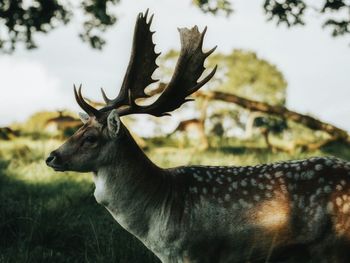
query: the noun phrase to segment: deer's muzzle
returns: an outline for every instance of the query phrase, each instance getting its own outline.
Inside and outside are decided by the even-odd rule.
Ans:
[[[54,169],[56,171],[65,171],[64,166],[62,162],[62,160],[58,153],[56,151],[52,151],[54,152],[51,152],[46,160],[46,164],[50,167]]]

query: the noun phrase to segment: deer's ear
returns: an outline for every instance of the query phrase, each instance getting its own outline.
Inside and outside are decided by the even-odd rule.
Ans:
[[[117,110],[112,110],[108,116],[107,121],[108,130],[109,134],[112,138],[116,138],[120,135],[121,129],[122,124],[118,112],[117,114]]]
[[[80,112],[79,113],[79,117],[80,119],[84,124],[88,122],[89,118],[90,118],[88,114]]]

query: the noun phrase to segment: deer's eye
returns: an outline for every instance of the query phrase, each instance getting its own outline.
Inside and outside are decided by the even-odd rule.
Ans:
[[[92,135],[87,136],[84,140],[84,143],[90,143],[91,144],[96,142],[97,141],[97,137]]]

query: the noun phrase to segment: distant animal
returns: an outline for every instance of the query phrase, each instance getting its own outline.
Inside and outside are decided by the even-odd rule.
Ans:
[[[181,50],[173,77],[161,95],[151,105],[141,106],[135,103],[136,99],[146,97],[145,87],[154,81],[151,77],[157,67],[155,61],[158,56],[155,52],[150,27],[153,16],[147,21],[147,13],[138,15],[135,30],[131,58],[119,95],[114,99],[109,99],[102,90],[106,105],[98,110],[84,100],[80,89],[74,88],[76,101],[87,114],[80,114],[84,125],[60,147],[48,156],[46,163],[57,171],[93,172],[95,185],[94,195],[98,203],[105,207],[119,224],[136,237],[164,263],[198,262],[350,262],[350,162],[330,157],[317,157],[309,159],[252,166],[184,166],[167,169],[161,168],[151,162],[135,142],[119,117],[130,114],[148,114],[161,117],[178,108],[187,101],[186,97],[199,89],[213,77],[216,67],[198,82],[204,70],[204,61],[214,50],[204,53],[202,47],[205,30],[200,34],[197,27],[179,29],[181,41]]]
[[[64,115],[62,111],[58,111],[59,116],[52,118],[48,119],[45,124],[45,130],[52,133],[59,132],[64,132],[69,129],[75,129],[81,126],[81,121],[78,119],[68,115]]]
[[[9,127],[0,127],[0,140],[10,140],[19,136],[20,134],[20,132],[14,130]]]
[[[186,137],[186,138],[190,140],[195,141],[194,143],[196,144],[199,149],[207,149],[209,145],[207,137],[205,133],[205,131],[204,120],[194,118],[186,120],[182,121],[181,121],[171,134],[183,133]],[[198,145],[199,142],[200,145]]]

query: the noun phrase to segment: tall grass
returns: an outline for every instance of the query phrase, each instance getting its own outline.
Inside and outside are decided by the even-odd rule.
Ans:
[[[57,173],[46,167],[44,160],[48,153],[62,142],[54,140],[47,140],[35,141],[24,138],[9,142],[1,142],[0,149],[0,262],[141,262],[146,263],[159,261],[142,244],[118,225],[103,207],[96,203],[92,193],[94,188],[90,174],[64,173]],[[262,147],[247,147],[238,143],[226,143],[204,152],[198,152],[191,148],[178,149],[174,143],[167,145],[161,140],[149,142],[150,147],[147,151],[148,156],[159,165],[163,167],[192,164],[225,165],[245,165],[262,163],[288,159],[300,159],[308,156],[332,154],[350,160],[350,150],[340,145],[333,145],[322,151],[310,153],[297,153],[290,155],[283,153],[273,153]]]
[[[93,186],[90,174],[64,173],[55,173],[44,164],[44,156],[59,143],[54,141],[40,142],[35,142],[27,140],[20,140],[15,142],[1,144],[0,157],[0,262],[122,262],[158,262],[154,256],[137,240],[120,227],[112,218],[105,209],[97,204],[93,196]]]

